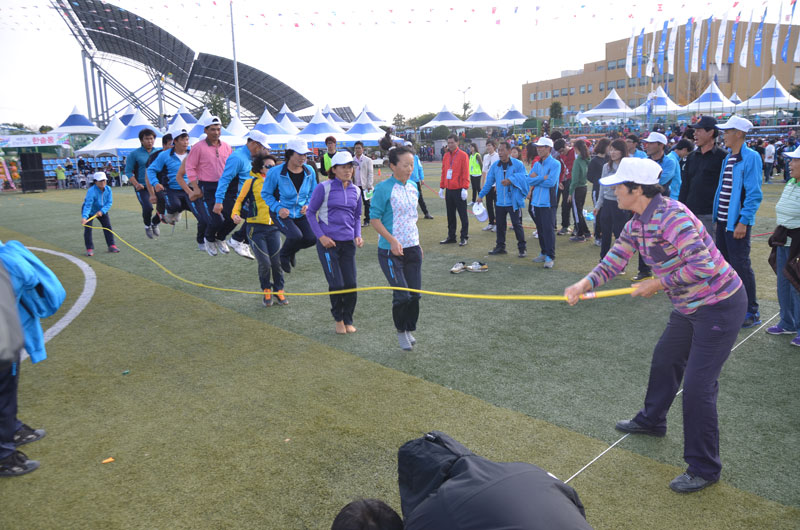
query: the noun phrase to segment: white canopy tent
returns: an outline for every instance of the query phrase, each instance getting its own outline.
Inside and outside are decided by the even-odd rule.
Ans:
[[[76,154],[92,156],[107,154],[118,155],[117,151],[118,139],[122,132],[126,127],[121,121],[119,117],[115,115],[101,134],[90,143],[82,148],[76,151]]]
[[[375,125],[379,126],[390,126],[391,124],[381,119],[369,110],[367,105],[365,104],[361,112],[365,113]]]
[[[323,116],[327,118],[330,122],[339,127],[343,129],[348,129],[351,124],[342,118],[332,110],[329,104],[322,111]]]
[[[741,104],[742,102],[741,98],[740,98],[736,92],[734,92],[734,94],[729,98],[731,102],[735,105]]]
[[[732,112],[736,106],[722,93],[716,83],[712,81],[707,88],[697,99],[686,106],[684,110],[691,113],[723,113]]]
[[[158,139],[163,136],[145,117],[138,108],[120,135],[118,136],[116,144],[118,154],[125,154],[141,146],[138,136],[140,130],[147,128],[154,131]]]
[[[136,112],[136,108],[134,108],[132,104],[129,104],[123,111],[121,115],[120,114],[120,119],[123,124],[127,126],[135,114]]]
[[[195,124],[197,121],[197,119],[189,113],[183,102],[176,112],[169,121],[168,124],[170,127],[179,116],[183,119],[185,123],[190,124]]]
[[[434,128],[440,126],[444,126],[454,128],[463,128],[467,127],[464,121],[458,118],[449,111],[445,105],[439,113],[429,122],[421,126],[420,129],[429,128]]]
[[[359,141],[363,142],[367,146],[376,146],[386,133],[370,119],[367,113],[362,111],[350,129],[347,134],[349,138],[352,142]],[[391,136],[391,140],[395,143],[403,143],[403,139],[395,136]],[[349,141],[347,146],[351,145]]]
[[[512,105],[510,109],[497,121],[498,126],[502,126],[506,127],[510,126],[519,125],[525,122],[528,118],[522,113],[516,109],[515,105]]]
[[[268,135],[296,135],[297,129],[293,134],[288,131],[275,120],[266,108],[265,109],[260,118],[253,128],[253,130],[256,130]]]
[[[247,127],[241,121],[238,116],[234,115],[231,119],[230,123],[226,128],[232,135],[242,137],[246,135],[248,131]]]
[[[788,92],[773,75],[761,89],[751,97],[737,106],[740,112],[744,109],[747,111],[753,110],[780,109],[791,109],[800,108],[800,100],[792,96]]]
[[[284,116],[287,116],[297,129],[302,129],[308,124],[303,120],[301,119],[293,113],[285,103],[280,110],[275,116],[275,120],[280,123]]]
[[[669,97],[661,86],[658,86],[655,91],[643,104],[632,110],[634,116],[648,116],[646,115],[660,116],[679,113],[684,111],[684,107],[682,107],[676,103]]]
[[[288,116],[284,116],[278,123],[288,134],[293,135],[297,135],[300,131],[291,120]]]
[[[633,111],[617,94],[616,89],[612,89],[603,101],[592,109],[578,114],[576,118],[580,120],[583,118],[593,119],[608,118],[618,118],[631,115]]]
[[[66,119],[60,126],[50,131],[53,134],[101,134],[102,130],[93,124],[86,116],[79,112],[76,105]]]
[[[465,120],[465,126],[470,128],[485,127],[497,127],[501,126],[496,119],[484,111],[481,105],[479,105],[475,113]]]
[[[318,109],[316,113],[308,124],[297,136],[306,141],[312,144],[312,147],[318,147],[324,144],[325,139],[329,136],[333,136],[337,139],[337,144],[347,142],[351,140],[349,136],[344,131],[327,120]]]

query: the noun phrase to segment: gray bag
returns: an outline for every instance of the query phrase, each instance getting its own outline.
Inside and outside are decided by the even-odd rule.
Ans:
[[[24,336],[19,317],[16,300],[16,296],[11,283],[9,274],[0,261],[0,371],[5,370],[19,360],[20,353],[24,346]]]

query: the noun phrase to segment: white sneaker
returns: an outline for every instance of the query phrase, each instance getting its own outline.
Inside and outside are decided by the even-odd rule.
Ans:
[[[214,242],[218,251],[224,254],[229,254],[230,250],[227,244],[224,240],[218,240]]]
[[[155,237],[159,237],[160,235],[160,229],[158,225],[156,224],[151,226],[153,234]]]
[[[242,242],[239,242],[231,238],[227,240],[228,245],[239,255],[245,258],[250,259],[254,259],[254,257],[250,251],[249,245]]]
[[[218,255],[216,243],[212,242],[211,242],[206,239],[204,239],[204,248],[207,253],[212,257]]]
[[[494,227],[494,225],[490,224],[487,225],[487,226],[482,229],[482,231],[492,231],[492,230]]]
[[[206,247],[205,243],[199,243],[197,247],[197,250],[200,251],[206,251]]]
[[[491,231],[496,233],[497,229],[496,225],[492,225]]]
[[[145,232],[146,236],[150,239],[153,239],[154,237],[153,231],[150,225],[145,227]]]
[[[532,237],[538,239],[538,230],[534,230],[532,233]]]

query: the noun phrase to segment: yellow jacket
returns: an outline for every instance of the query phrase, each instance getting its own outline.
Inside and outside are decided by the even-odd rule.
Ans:
[[[269,207],[263,199],[261,193],[265,178],[263,174],[259,173],[255,173],[251,171],[249,179],[245,180],[239,193],[232,211],[232,215],[239,215],[244,218],[249,223],[273,225],[274,223],[270,215]],[[242,213],[243,207],[245,211]]]

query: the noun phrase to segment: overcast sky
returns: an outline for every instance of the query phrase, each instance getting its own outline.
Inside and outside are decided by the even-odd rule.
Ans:
[[[632,28],[652,30],[651,18],[660,30],[665,19],[674,18],[684,25],[689,17],[721,17],[730,9],[732,20],[741,9],[744,29],[752,8],[755,12],[751,36],[767,6],[767,22],[775,22],[782,3],[784,24],[790,11],[790,0],[711,1],[573,0],[548,1],[526,0],[390,1],[342,1],[268,2],[261,0],[233,0],[238,60],[280,79],[318,106],[350,106],[356,114],[365,105],[387,122],[398,112],[407,118],[426,112],[438,112],[443,105],[459,112],[467,88],[466,99],[493,115],[501,115],[513,104],[521,109],[522,83],[560,76],[561,71],[582,68],[585,63],[604,59],[605,42],[629,38]],[[4,71],[0,81],[0,122],[20,122],[30,125],[59,125],[75,105],[87,112],[80,49],[62,19],[48,3],[41,0],[0,0],[0,39]],[[230,10],[228,0],[173,1],[119,0],[114,3],[163,28],[196,51],[232,57]],[[134,89],[145,83],[147,78],[128,68],[106,60],[100,62]],[[764,35],[767,55],[772,36]],[[313,109],[301,110],[300,114],[312,114]]]

